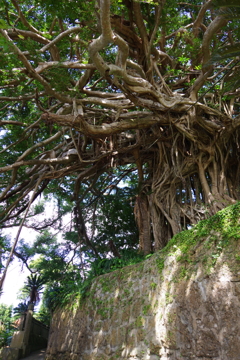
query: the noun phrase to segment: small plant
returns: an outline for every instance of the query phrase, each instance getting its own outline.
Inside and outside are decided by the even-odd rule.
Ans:
[[[157,266],[160,274],[161,274],[164,268],[164,258],[162,257],[160,258],[158,258],[157,261]]]
[[[187,273],[187,269],[186,268],[182,266],[180,272],[179,277],[182,279],[186,277]]]
[[[166,305],[167,305],[173,302],[173,297],[168,291],[165,296],[166,301]]]
[[[151,289],[154,290],[156,289],[157,285],[156,283],[152,282],[150,285]]]
[[[136,319],[135,324],[135,325],[137,328],[142,327],[143,327],[144,323],[143,317],[141,316],[140,316]]]
[[[151,305],[149,303],[148,305],[144,305],[143,308],[143,312],[142,310],[143,314],[143,315],[147,315],[148,314],[150,309],[151,309]]]

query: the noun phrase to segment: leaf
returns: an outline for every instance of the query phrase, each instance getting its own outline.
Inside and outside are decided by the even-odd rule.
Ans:
[[[239,70],[235,70],[230,76],[228,76],[225,78],[225,82],[223,90],[224,92],[228,91],[232,91],[240,87],[240,72]]]
[[[213,55],[211,61],[212,64],[218,62],[222,61],[222,60],[238,56],[240,55],[240,43],[237,43],[233,45],[228,45],[221,48],[216,52]]]
[[[220,7],[238,7],[240,6],[239,1],[240,0],[216,0],[213,2],[213,6]]]
[[[2,19],[0,19],[0,29],[8,29],[9,27],[9,25]]]
[[[217,12],[217,14],[223,16],[228,19],[239,19],[240,17],[240,7],[232,7],[230,8],[220,8]]]

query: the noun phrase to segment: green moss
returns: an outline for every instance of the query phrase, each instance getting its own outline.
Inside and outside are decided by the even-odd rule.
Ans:
[[[174,298],[173,295],[168,292],[166,292],[165,297],[166,301],[166,305],[167,305],[173,302]]]
[[[97,308],[97,314],[100,315],[102,320],[104,320],[108,318],[108,314],[109,310],[108,308]]]
[[[128,288],[124,288],[123,290],[124,294],[124,296],[129,297],[129,296],[131,293],[129,289]],[[131,289],[131,285],[127,285],[130,287]]]
[[[101,290],[103,293],[107,293],[112,291],[113,283],[111,280],[112,279],[107,278],[103,276],[104,277],[100,277],[99,282],[101,285]]]
[[[161,255],[156,258],[157,269],[158,267],[159,274],[162,274],[164,267],[164,265],[165,257],[161,256],[163,254],[159,254]]]
[[[170,324],[170,325],[176,321],[176,314],[174,313],[169,313],[167,314],[168,324]]]
[[[136,320],[135,321],[135,325],[134,323],[135,326],[133,327],[139,328],[144,326],[144,320],[142,316],[138,316]]]
[[[151,289],[154,290],[156,289],[157,285],[155,282],[152,282],[150,285]]]
[[[151,307],[151,306],[149,303],[148,305],[144,305],[143,308],[142,312],[144,316],[145,315],[148,315],[150,311]]]
[[[187,275],[187,268],[183,266],[182,266],[180,270],[179,276],[180,278],[181,279],[185,278]]]
[[[196,225],[192,229],[184,231],[176,235],[172,238],[164,249],[165,254],[171,251],[176,251],[173,246],[176,245],[180,249],[182,254],[187,254],[192,247],[196,245],[200,241],[204,241],[207,237],[209,245],[219,240],[219,236],[216,235],[216,232],[220,233],[221,237],[221,241],[223,246],[227,246],[230,239],[240,239],[240,202],[237,203],[222,210],[213,216],[206,220],[201,221]]]
[[[176,259],[177,261],[185,264],[185,268],[182,267],[179,275],[180,278],[185,278],[190,267],[186,265],[192,265],[192,271],[197,262],[195,254],[200,244],[204,242],[204,249],[206,250],[199,254],[197,260],[206,265],[207,272],[216,265],[218,259],[221,255],[222,251],[233,241],[240,239],[240,202],[239,202],[222,210],[213,216],[206,220],[201,221],[191,229],[182,232],[174,236],[167,245],[161,252],[161,256],[157,259],[157,265],[160,273],[164,268],[164,257],[172,254],[174,255],[178,251]]]
[[[166,343],[167,341],[170,345],[171,344],[172,347],[175,347],[176,345],[176,336],[175,332],[173,332],[169,330],[166,335]]]

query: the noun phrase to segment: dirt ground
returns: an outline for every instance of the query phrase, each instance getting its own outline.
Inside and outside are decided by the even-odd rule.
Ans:
[[[45,359],[45,355],[46,349],[44,349],[34,352],[28,356],[20,360],[43,360]]]

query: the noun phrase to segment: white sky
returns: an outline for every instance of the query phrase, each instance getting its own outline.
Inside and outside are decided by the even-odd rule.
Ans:
[[[12,305],[15,307],[22,301],[18,299],[17,298],[17,294],[22,287],[26,278],[29,274],[29,271],[24,270],[23,272],[21,266],[20,262],[14,261],[10,266],[7,273],[5,280],[3,289],[3,293],[0,299],[0,304]]]
[[[19,291],[23,286],[26,279],[30,274],[26,266],[22,266],[22,262],[14,256],[14,259],[10,265],[8,269],[3,288],[3,293],[0,297],[0,304],[12,305],[16,306],[22,301],[16,298]],[[19,239],[24,239],[26,242],[31,244],[35,239],[38,234],[40,233],[31,229],[23,227]],[[45,218],[51,218],[56,211],[54,201],[48,201],[45,205],[45,210],[43,214],[38,215],[37,219],[41,221]],[[6,228],[3,232],[4,235],[9,235],[11,239],[11,245],[17,236],[18,226],[13,228]],[[68,223],[70,221],[70,217],[67,214],[63,220],[64,223]],[[61,234],[58,234],[59,239],[61,238]],[[33,206],[38,204],[34,202]]]
[[[11,263],[8,269],[3,288],[3,293],[0,297],[0,304],[12,305],[16,306],[22,301],[16,298],[19,291],[23,286],[26,279],[30,274],[26,266],[22,266],[22,262],[14,256],[14,259]],[[31,244],[39,233],[31,229],[23,227],[20,234],[19,239],[24,239],[26,242]],[[51,217],[55,207],[53,201],[48,201],[45,205],[45,213],[38,215],[37,219],[40,220]],[[16,237],[18,228],[19,227],[7,228],[3,229],[3,235],[9,235],[12,245]],[[38,202],[34,202],[32,206],[36,205]]]
[[[22,267],[22,263],[15,257],[8,269],[3,288],[3,293],[0,299],[0,304],[12,305],[17,306],[21,300],[17,299],[17,295],[19,291],[23,286],[27,276],[31,273],[25,268],[27,267]],[[23,227],[19,239],[23,238],[27,240],[30,236],[33,240],[37,234],[34,231]],[[18,226],[13,229],[5,229],[4,234],[11,236],[11,243],[13,243],[18,230]]]

